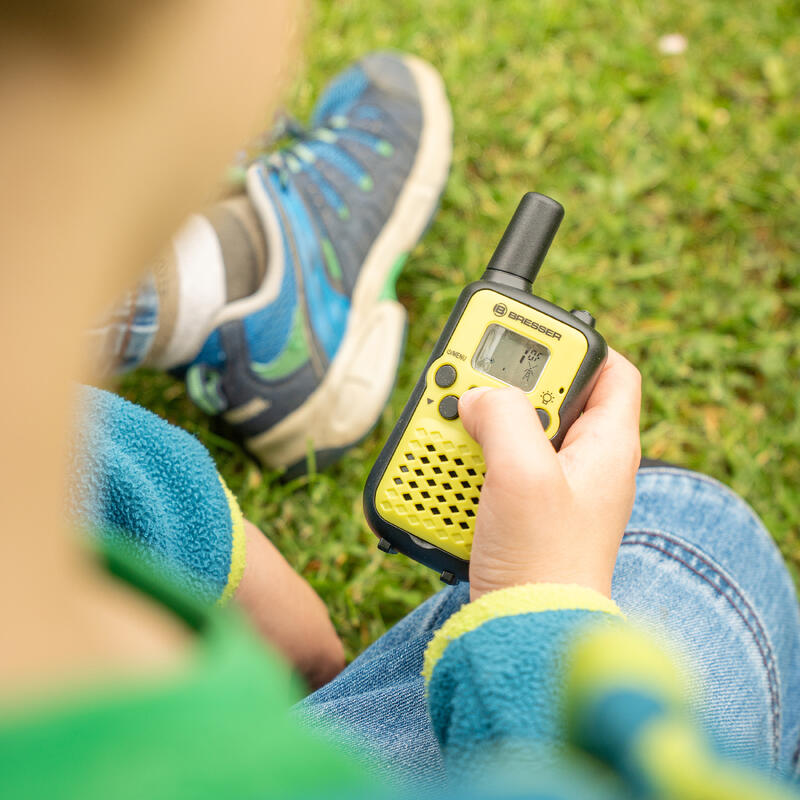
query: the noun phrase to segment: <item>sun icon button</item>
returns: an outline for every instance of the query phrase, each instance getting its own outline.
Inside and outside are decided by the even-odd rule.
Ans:
[[[541,395],[541,402],[545,405],[550,404],[554,399],[554,395],[549,391],[544,391]]]

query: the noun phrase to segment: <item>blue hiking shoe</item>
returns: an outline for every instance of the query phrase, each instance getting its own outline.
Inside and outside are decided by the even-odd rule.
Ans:
[[[404,342],[406,315],[394,292],[394,283],[407,255],[420,239],[438,206],[451,162],[452,118],[441,77],[430,65],[413,56],[378,52],[364,58],[336,77],[326,88],[316,106],[308,129],[293,128],[290,144],[248,167],[245,190],[263,225],[269,252],[265,278],[256,293],[226,305],[214,321],[214,330],[186,372],[187,389],[195,402],[206,412],[221,415],[226,430],[266,467],[301,472],[311,449],[319,467],[330,463],[373,428],[392,390]]]

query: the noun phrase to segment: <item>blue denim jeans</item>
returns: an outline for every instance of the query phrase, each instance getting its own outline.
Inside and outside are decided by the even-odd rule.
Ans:
[[[635,505],[621,545],[613,579],[613,597],[629,619],[668,640],[693,679],[695,715],[721,751],[739,761],[797,780],[800,736],[800,615],[794,587],[773,539],[747,504],[726,487],[706,476],[673,467],[640,468]],[[443,589],[406,617],[356,659],[336,679],[301,702],[296,710],[309,726],[344,737],[364,750],[381,772],[401,782],[435,786],[444,780],[440,754],[426,711],[421,674],[423,652],[434,631],[469,598],[467,584]]]
[[[135,290],[127,292],[120,302],[92,329],[88,333],[89,340],[95,360],[101,373],[122,372],[134,369],[142,363],[152,345],[158,330],[160,305],[155,279],[152,275],[148,275]]]

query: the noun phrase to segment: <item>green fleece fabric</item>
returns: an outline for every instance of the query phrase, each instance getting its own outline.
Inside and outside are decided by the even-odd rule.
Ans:
[[[0,701],[0,787],[3,799],[156,800],[282,798],[369,800],[406,797],[383,784],[358,756],[300,729],[287,712],[300,693],[287,669],[259,643],[234,608],[209,607],[161,582],[125,558],[114,561],[115,569],[145,588],[182,619],[196,637],[190,654],[163,675],[104,682],[89,689],[39,698],[32,704],[23,698]],[[525,798],[532,800],[621,800],[652,797],[655,785],[641,769],[647,762],[635,758],[643,721],[660,711],[655,705],[632,715],[616,702],[606,709],[602,696],[592,692],[584,712],[576,710],[581,737],[566,742],[560,700],[564,667],[580,625],[597,612],[544,612],[492,619],[450,642],[435,666],[428,690],[433,719],[453,786],[435,795],[416,793],[412,797]],[[727,774],[723,765],[704,761],[703,796],[717,800],[748,797],[783,799],[791,796],[753,777]],[[696,761],[668,755],[667,774],[687,774]],[[656,792],[656,796],[678,800],[702,795]],[[731,793],[732,777],[750,794]]]
[[[5,800],[73,798],[79,800],[182,800],[192,798],[291,798],[352,797],[352,793],[382,797],[355,757],[350,759],[301,729],[288,717],[288,707],[302,695],[288,668],[261,645],[234,607],[210,607],[138,565],[129,553],[117,548],[111,550],[113,569],[142,586],[182,619],[195,636],[191,651],[162,675],[123,681],[101,681],[97,686],[30,700],[0,700],[0,794]]]

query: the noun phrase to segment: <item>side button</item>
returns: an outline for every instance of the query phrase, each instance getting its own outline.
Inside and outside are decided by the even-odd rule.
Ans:
[[[454,420],[458,418],[458,397],[454,395],[446,395],[439,403],[438,409],[441,416],[448,420]]]
[[[541,408],[537,408],[536,412],[542,425],[543,429],[547,430],[550,423],[550,415],[546,410]]]
[[[440,580],[444,583],[450,585],[454,585],[458,583],[458,580],[452,572],[446,570],[441,572],[440,576]]]
[[[590,327],[594,328],[596,321],[592,314],[586,310],[574,309],[569,313],[579,320]]]

